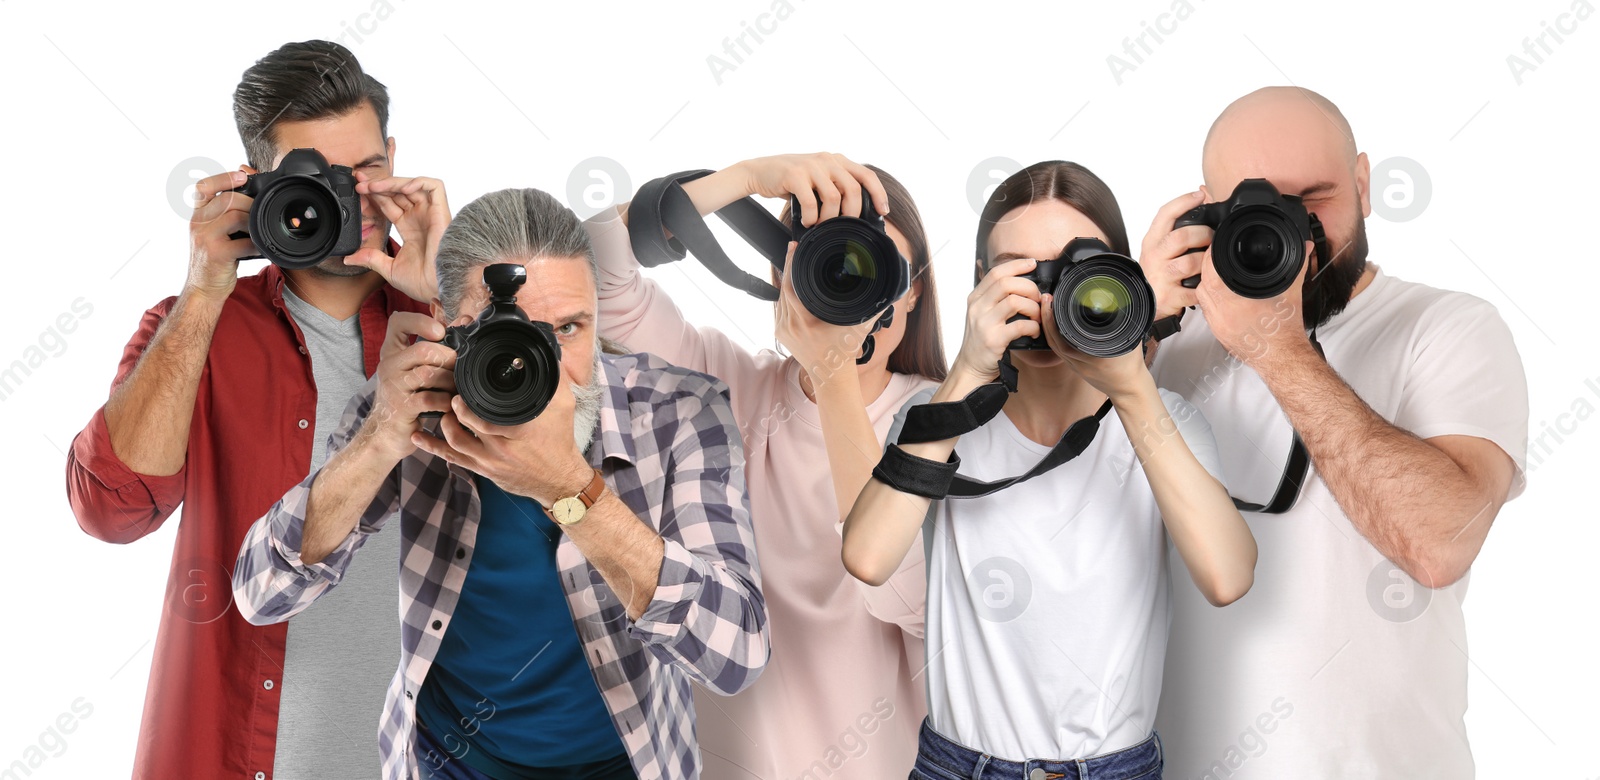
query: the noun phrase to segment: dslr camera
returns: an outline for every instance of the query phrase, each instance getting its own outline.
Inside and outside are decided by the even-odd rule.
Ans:
[[[1212,260],[1218,274],[1229,289],[1243,297],[1261,299],[1275,297],[1291,287],[1306,262],[1305,244],[1309,239],[1325,259],[1325,240],[1320,221],[1304,207],[1300,197],[1282,194],[1266,179],[1246,179],[1240,183],[1226,201],[1198,206],[1177,219],[1174,228],[1204,224],[1214,229]],[[1201,278],[1197,275],[1182,281],[1185,287],[1196,288]],[[1189,250],[1190,254],[1204,251],[1204,247]]]
[[[233,190],[254,198],[248,218],[248,232],[231,234],[232,238],[250,238],[262,257],[285,269],[302,269],[317,265],[329,257],[350,255],[360,248],[361,240],[361,209],[353,171],[349,167],[329,164],[315,149],[301,148],[290,151],[275,170],[250,175],[244,185]]]
[[[790,198],[790,232],[797,243],[791,275],[797,297],[807,310],[824,322],[836,325],[857,325],[876,318],[909,289],[909,265],[887,233],[883,216],[877,213],[867,192],[863,189],[860,216],[839,215],[808,228],[801,224],[801,210],[797,199]]]
[[[1132,351],[1143,344],[1154,320],[1155,302],[1153,291],[1135,260],[1110,250],[1106,244],[1096,238],[1076,238],[1068,243],[1056,259],[1039,261],[1032,272],[1018,277],[1034,282],[1041,292],[1054,294],[1052,309],[1057,329],[1065,341],[1080,352],[1093,357],[1115,357]],[[1047,350],[1051,347],[1042,333],[1039,337],[1021,337],[1010,343],[1007,348],[1017,350]],[[1020,314],[1009,321],[1025,318]]]
[[[561,350],[550,323],[529,320],[516,304],[517,291],[526,281],[526,269],[521,265],[500,263],[486,266],[483,279],[491,294],[491,302],[471,324],[449,327],[440,342],[458,353],[454,370],[457,392],[476,415],[495,425],[518,425],[536,418],[546,407],[559,388]],[[441,416],[437,412],[423,416]]]

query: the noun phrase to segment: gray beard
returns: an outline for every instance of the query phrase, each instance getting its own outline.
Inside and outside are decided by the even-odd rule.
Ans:
[[[578,449],[582,453],[586,453],[593,440],[597,428],[602,401],[606,388],[602,380],[601,352],[596,344],[595,358],[590,381],[584,386],[573,386],[572,391],[576,400],[574,415],[574,436]]]

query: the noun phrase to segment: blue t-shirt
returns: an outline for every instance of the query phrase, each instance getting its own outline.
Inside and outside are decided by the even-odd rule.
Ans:
[[[624,754],[624,747],[585,658],[559,578],[555,552],[562,533],[534,500],[505,492],[484,477],[475,479],[481,501],[481,516],[474,552],[457,607],[417,701],[417,716],[452,757],[495,777],[516,776],[518,767],[557,767],[605,760]]]

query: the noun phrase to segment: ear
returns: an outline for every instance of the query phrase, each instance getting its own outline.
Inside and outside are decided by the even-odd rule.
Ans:
[[[981,282],[985,272],[984,265],[984,261],[982,257],[976,257],[974,260],[974,274],[973,283],[975,287]]]
[[[904,298],[904,311],[907,315],[915,310],[923,290],[923,280],[919,277],[913,281],[907,294]]]
[[[392,172],[394,168],[395,160],[396,145],[395,138],[391,136],[386,141],[386,154],[389,166]]]
[[[1203,183],[1198,187],[1203,196],[1203,201],[1208,203],[1215,202],[1215,199],[1207,186]]]
[[[1368,157],[1364,152],[1357,155],[1354,172],[1358,200],[1361,206],[1363,218],[1369,217],[1371,213],[1370,184],[1370,162]]]
[[[437,321],[448,326],[458,326],[467,324],[471,322],[475,319],[473,315],[468,313],[463,313],[457,317],[455,321],[451,322],[447,319],[446,314],[439,299],[435,297],[430,302],[430,313]]]
[[[246,173],[248,175],[254,175],[258,172],[255,169],[247,164],[242,164],[239,166],[239,170]]]

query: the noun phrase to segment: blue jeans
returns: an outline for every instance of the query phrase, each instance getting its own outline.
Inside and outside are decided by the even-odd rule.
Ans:
[[[967,748],[933,731],[925,719],[920,729],[918,754],[909,779],[918,780],[1160,780],[1164,764],[1159,737],[1154,733],[1144,741],[1121,750],[1088,758],[1057,760],[1030,759],[1022,762],[1004,760]]]
[[[419,726],[416,735],[415,754],[422,780],[494,780],[492,777],[451,756],[446,747],[438,742],[431,731]],[[623,754],[617,758],[592,764],[532,771],[524,776],[552,780],[637,780],[627,756]]]

